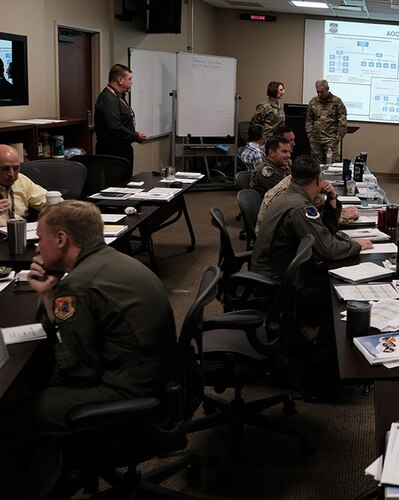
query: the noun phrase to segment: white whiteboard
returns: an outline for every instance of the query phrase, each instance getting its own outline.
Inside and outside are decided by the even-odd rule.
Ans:
[[[149,50],[145,49],[129,49],[130,55],[130,67],[133,73],[133,82],[131,94],[131,105],[136,115],[136,122],[137,130],[141,130],[149,137],[154,137],[166,134],[172,132],[172,97],[169,95],[171,91],[176,89],[176,53]]]
[[[177,136],[222,137],[229,135],[234,137],[236,81],[236,59],[216,56],[185,53],[177,53],[177,103],[176,132]]]

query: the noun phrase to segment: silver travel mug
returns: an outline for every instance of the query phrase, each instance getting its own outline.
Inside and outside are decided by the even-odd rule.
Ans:
[[[19,255],[24,253],[26,249],[27,224],[25,219],[9,219],[7,223],[7,235],[9,246],[9,250],[10,254],[15,255]]]

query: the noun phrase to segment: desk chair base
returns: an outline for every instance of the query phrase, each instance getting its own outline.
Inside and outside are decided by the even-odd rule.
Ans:
[[[260,412],[279,404],[283,403],[283,413],[288,416],[296,414],[295,403],[288,394],[280,394],[262,399],[249,402],[245,402],[241,397],[241,389],[235,389],[235,398],[231,401],[216,397],[206,396],[203,402],[203,408],[205,416],[191,422],[188,431],[193,432],[221,426],[227,426],[224,436],[225,443],[221,459],[220,459],[218,475],[220,480],[224,480],[230,477],[233,456],[244,430],[245,425],[256,427],[295,437],[301,440],[301,450],[304,455],[310,455],[314,450],[314,445],[308,433],[300,429],[287,427]]]
[[[162,499],[187,500],[195,500],[195,497],[175,491],[169,489],[158,484],[187,467],[187,477],[190,479],[197,479],[200,474],[200,467],[197,455],[188,455],[177,460],[171,464],[167,464],[142,475],[135,466],[129,467],[126,473],[121,473],[114,471],[110,474],[105,474],[104,480],[112,487],[102,492],[98,492],[99,477],[95,475],[81,478],[77,472],[62,473],[57,483],[51,492],[46,495],[42,500],[67,500],[73,496],[83,487],[85,494],[90,494],[90,499],[95,500],[109,500],[113,499],[124,500],[133,500],[137,498],[153,500]]]

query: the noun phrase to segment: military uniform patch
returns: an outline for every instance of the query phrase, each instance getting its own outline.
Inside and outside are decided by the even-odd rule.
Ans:
[[[262,175],[266,177],[271,177],[273,174],[273,168],[269,166],[264,166],[262,169]]]
[[[313,219],[317,219],[321,216],[315,207],[306,207],[305,210],[305,216],[308,218]]]
[[[64,297],[57,297],[54,302],[54,313],[56,317],[62,320],[66,320],[70,318],[75,314],[76,310],[75,302],[75,298],[71,296],[66,296]]]

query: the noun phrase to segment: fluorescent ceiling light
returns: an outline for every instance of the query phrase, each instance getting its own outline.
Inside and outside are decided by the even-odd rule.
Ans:
[[[309,8],[328,9],[328,5],[323,2],[319,2],[296,0],[290,0],[291,4],[297,7]]]
[[[334,10],[338,10],[351,11],[362,12],[364,9],[362,7],[356,6],[351,6],[345,5],[347,6],[341,5],[331,5],[331,8]]]

